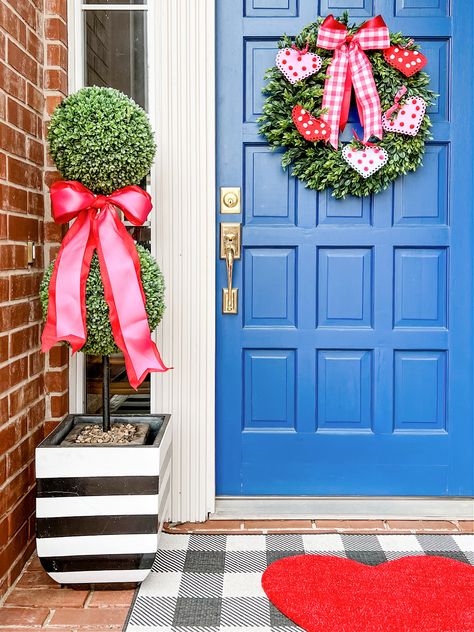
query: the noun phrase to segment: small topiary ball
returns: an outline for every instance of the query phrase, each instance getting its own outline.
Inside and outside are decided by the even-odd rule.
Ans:
[[[139,184],[149,172],[154,158],[156,148],[151,127],[146,112],[129,97],[113,88],[93,87],[84,88],[64,99],[53,113],[47,135],[50,153],[58,169],[65,180],[77,180],[95,193],[107,195],[120,188],[130,185]]]
[[[81,351],[90,355],[107,355],[120,352],[114,341],[109,316],[109,308],[105,299],[97,253],[94,253],[91,263],[90,269],[86,284],[86,317],[87,339]],[[165,285],[163,276],[158,265],[149,252],[142,246],[136,245],[138,255],[140,263],[141,279],[146,299],[145,309],[147,313],[150,330],[154,330],[161,320],[165,309],[164,300]],[[40,288],[40,297],[44,318],[46,321],[49,297],[48,290],[54,264],[54,260],[46,270]]]

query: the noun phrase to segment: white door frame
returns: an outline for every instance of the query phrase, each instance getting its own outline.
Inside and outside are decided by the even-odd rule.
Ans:
[[[151,176],[154,210],[152,214],[152,251],[159,263],[166,281],[166,314],[155,336],[165,363],[174,367],[168,374],[151,374],[151,412],[171,413],[173,433],[172,521],[202,521],[214,510],[215,490],[215,185],[215,13],[213,0],[148,0],[149,113],[156,135],[158,150]],[[81,2],[69,0],[68,8],[69,52],[69,93],[83,86],[83,43]],[[71,358],[69,403],[71,412],[83,412],[85,399],[84,356],[80,353]],[[111,5],[88,5],[88,9],[110,10]],[[138,10],[136,5],[119,5],[120,9]]]
[[[215,15],[214,0],[161,0],[148,3],[154,6],[149,21],[154,26],[149,41],[154,47],[156,82],[154,113],[156,117],[158,153],[152,176],[155,209],[153,243],[156,248],[155,254],[165,277],[167,310],[158,331],[158,341],[163,359],[175,368],[164,375],[151,376],[152,411],[171,413],[173,433],[172,521],[202,521],[214,510],[215,494],[215,159]]]
[[[165,362],[175,367],[168,374],[151,374],[151,412],[171,413],[173,430],[172,521],[203,521],[211,514],[217,519],[253,517],[389,517],[471,518],[473,509],[472,500],[463,498],[271,498],[215,498],[215,210],[216,206],[215,181],[216,162],[215,151],[215,0],[148,0],[148,16],[149,110],[158,145],[157,159],[151,173],[152,193],[155,209],[152,213],[152,250],[165,276],[167,310],[155,336]],[[69,0],[69,91],[73,92],[83,85],[83,40],[80,2]],[[78,353],[70,362],[70,412],[83,412],[85,397],[84,355]],[[137,5],[115,5],[123,9],[137,10]],[[106,9],[112,5],[88,5],[89,8]]]

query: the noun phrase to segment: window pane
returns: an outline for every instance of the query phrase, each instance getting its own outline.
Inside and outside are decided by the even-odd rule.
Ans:
[[[116,4],[137,5],[146,5],[148,0],[83,0],[84,4],[103,4],[107,5],[108,4]]]
[[[146,15],[145,11],[107,10],[84,11],[85,36],[85,85],[111,86],[118,89],[132,97],[137,103],[146,109],[147,105],[147,60],[146,37]],[[132,389],[127,379],[123,354],[113,354],[110,359],[111,371],[110,391],[111,395],[111,413],[124,415],[134,413],[148,414],[150,410],[150,375],[144,380],[137,392]],[[102,411],[102,358],[98,356],[86,356],[86,413],[99,415]],[[125,221],[127,229],[135,240],[150,250],[150,227],[149,222],[140,227],[134,227]],[[144,4],[141,2],[129,2],[114,0],[116,4]]]
[[[142,11],[123,11],[93,10],[84,12],[85,20],[85,85],[109,86],[116,88],[130,96],[140,105],[146,109],[147,105],[146,13]]]

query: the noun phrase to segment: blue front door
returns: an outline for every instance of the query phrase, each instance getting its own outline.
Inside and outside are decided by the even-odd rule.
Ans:
[[[224,261],[217,259],[217,495],[469,495],[473,493],[473,339],[472,102],[472,22],[474,2],[441,0],[217,0],[217,38],[218,186],[242,187],[242,211],[240,215],[217,214],[217,223],[229,221],[242,223],[242,258],[234,263],[234,284],[239,290],[237,315],[222,315],[222,289],[227,283]],[[434,139],[427,145],[424,166],[373,198],[336,200],[327,192],[315,194],[282,170],[279,155],[269,151],[258,131],[257,120],[261,113],[263,74],[273,63],[281,34],[296,34],[319,15],[340,14],[345,8],[357,23],[381,12],[391,31],[415,37],[429,60],[431,87],[439,96],[431,112]]]

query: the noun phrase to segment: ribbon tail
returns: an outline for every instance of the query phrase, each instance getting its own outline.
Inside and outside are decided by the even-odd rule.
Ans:
[[[364,135],[363,139],[365,143],[372,136],[382,139],[383,135],[381,107],[378,93],[372,73],[372,68],[369,60],[363,51],[359,49],[352,53],[350,62],[351,66],[352,80],[361,122],[364,128]]]
[[[344,130],[347,123],[350,109],[350,105],[352,89],[352,79],[351,74],[350,65],[347,66],[346,77],[344,87],[344,93],[342,102],[341,109],[339,124],[339,129],[341,132]]]
[[[46,352],[59,341],[65,341],[71,345],[73,353],[81,349],[85,343],[87,338],[86,329],[85,288],[94,247],[90,239],[90,220],[88,211],[82,211],[64,238],[57,257],[50,282],[47,320],[42,335],[42,351]]]
[[[100,264],[105,296],[110,312],[110,319],[114,340],[123,353],[128,377],[131,386],[136,389],[150,372],[164,372],[168,370],[161,358],[157,348],[151,337],[145,306],[145,298],[141,282],[139,261],[134,242],[117,216],[114,208],[110,206],[102,212],[94,223],[93,231]]]
[[[345,51],[338,49],[335,52],[334,57],[328,69],[328,76],[325,82],[322,105],[322,109],[326,109],[324,116],[325,121],[329,124],[331,131],[329,141],[332,146],[337,150],[339,141],[339,131],[341,123],[341,118],[348,68],[348,57]],[[349,105],[350,103],[350,83],[349,85]]]

